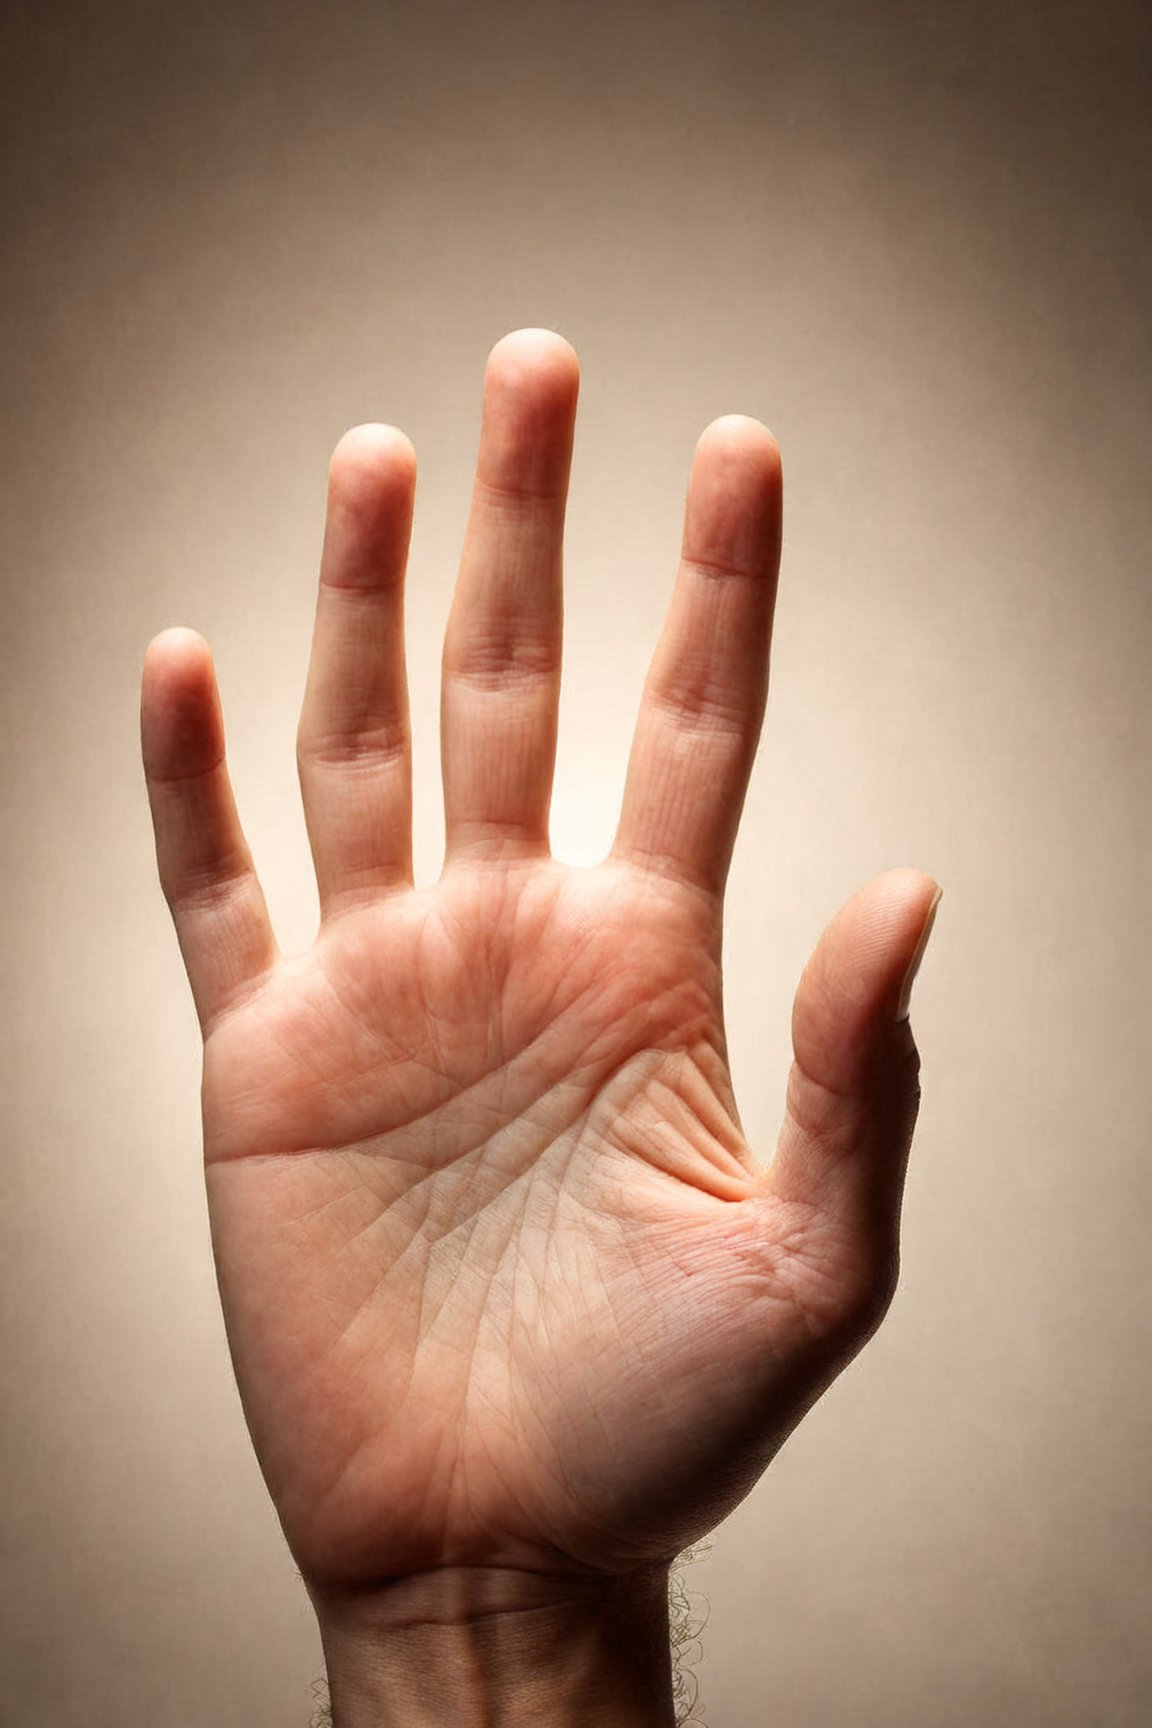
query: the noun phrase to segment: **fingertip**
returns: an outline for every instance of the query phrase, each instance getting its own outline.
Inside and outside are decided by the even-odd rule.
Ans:
[[[204,636],[185,626],[173,626],[161,631],[150,640],[144,656],[141,689],[141,742],[146,773],[153,779],[171,778],[201,771],[217,759],[222,750],[220,713],[212,653]]]
[[[406,494],[414,486],[417,468],[417,455],[411,439],[399,428],[388,423],[365,422],[348,429],[334,447],[329,463],[329,492],[346,505],[377,504],[383,493]]]
[[[890,1023],[907,1012],[907,994],[924,949],[942,891],[934,878],[917,868],[899,867],[884,872],[854,894],[832,919],[815,948],[797,992],[793,1012],[793,1038],[796,1055],[807,1073],[836,1090],[853,1092],[874,1051],[888,1047]]]
[[[213,684],[215,676],[211,650],[206,639],[194,629],[181,625],[168,627],[154,635],[146,647],[142,668],[142,706],[146,712],[157,700],[166,701],[181,691],[200,690]]]
[[[697,441],[697,451],[722,459],[737,461],[746,466],[756,466],[775,479],[782,470],[782,458],[779,443],[771,429],[758,418],[738,413],[729,413],[712,420],[702,431]]]
[[[554,331],[532,328],[512,332],[500,340],[490,352],[484,379],[481,439],[476,472],[479,486],[555,504],[567,496],[579,387],[579,364],[573,348]]]
[[[883,930],[887,938],[897,945],[913,933],[918,934],[942,895],[943,890],[933,876],[916,867],[900,866],[885,871],[859,892],[866,897],[872,922]]]
[[[693,458],[686,504],[683,550],[689,560],[735,573],[775,579],[779,564],[782,516],[782,473],[779,445],[767,426],[749,416],[731,414],[712,421],[700,435]]]
[[[145,664],[161,668],[193,662],[211,661],[211,651],[207,640],[195,629],[182,625],[167,627],[155,634],[148,643],[145,653]]]
[[[906,958],[913,951],[931,909],[942,891],[933,877],[918,868],[905,866],[890,868],[867,883],[842,906],[825,931],[828,955],[833,956],[841,973],[839,991],[846,992],[855,979],[869,996],[877,992],[878,974],[902,976]]]
[[[489,352],[485,371],[489,377],[498,377],[501,382],[515,383],[528,374],[537,377],[543,373],[552,384],[577,388],[580,377],[580,361],[575,348],[559,332],[543,327],[524,327],[508,333],[497,341]]]
[[[920,872],[915,872],[919,879],[915,901],[919,923],[918,935],[903,977],[898,995],[895,1018],[898,1022],[907,1020],[910,1015],[912,991],[931,937],[944,889],[931,878]],[[929,891],[925,902],[925,886]]]

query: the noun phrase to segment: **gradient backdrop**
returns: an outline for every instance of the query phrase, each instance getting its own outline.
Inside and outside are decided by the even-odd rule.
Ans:
[[[703,424],[727,410],[765,418],[782,442],[789,498],[772,701],[729,894],[727,980],[736,1083],[749,1133],[769,1153],[782,1107],[792,990],[819,928],[856,886],[892,863],[924,866],[946,889],[915,1007],[926,1093],[907,1197],[903,1284],[883,1332],[809,1417],[685,1582],[712,1604],[694,1671],[708,1728],[1139,1728],[1152,1714],[1148,817],[1152,14],[1139,3],[520,4],[42,3],[3,8],[3,602],[4,810],[2,1645],[0,1716],[49,1728],[305,1728],[321,1657],[311,1615],[253,1460],[226,1356],[201,1189],[196,1025],[155,872],[137,744],[137,671],[148,637],[174,621],[200,628],[218,656],[238,799],[285,944],[308,942],[316,913],[293,766],[330,446],[350,423],[385,418],[410,432],[422,460],[409,598],[420,873],[438,871],[437,658],[467,508],[485,353],[510,328],[544,323],[573,341],[585,368],[568,537],[568,654],[555,829],[563,853],[590,860],[609,842],[639,687],[674,572],[688,462]]]

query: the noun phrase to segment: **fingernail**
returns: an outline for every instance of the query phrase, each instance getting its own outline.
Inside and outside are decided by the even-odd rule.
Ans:
[[[928,911],[911,961],[902,983],[895,1017],[898,1022],[909,1018],[912,990],[935,923],[937,910],[944,890],[938,886]]]

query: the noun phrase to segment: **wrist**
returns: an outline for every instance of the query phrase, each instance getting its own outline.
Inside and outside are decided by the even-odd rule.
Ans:
[[[668,1566],[660,1566],[624,1577],[587,1579],[538,1575],[497,1568],[447,1568],[353,1595],[313,1594],[325,1654],[334,1728],[420,1728],[433,1724],[469,1728],[498,1721],[507,1728],[577,1728],[671,1728],[674,1721],[668,1615]]]

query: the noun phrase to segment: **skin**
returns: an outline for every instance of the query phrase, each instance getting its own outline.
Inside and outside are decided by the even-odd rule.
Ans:
[[[334,452],[312,656],[298,739],[300,777],[320,893],[322,922],[310,953],[280,954],[231,799],[212,658],[193,631],[167,630],[148,647],[141,728],[162,885],[172,909],[204,1035],[203,1130],[212,1235],[231,1350],[253,1441],[292,1552],[326,1624],[410,1588],[405,1624],[449,1618],[474,1581],[498,1580],[511,1601],[576,1597],[601,1582],[652,1576],[738,1504],[799,1418],[879,1323],[894,1288],[900,1196],[918,1097],[916,1052],[900,996],[938,892],[921,871],[889,871],[851,900],[825,932],[797,992],[786,1118],[770,1162],[744,1139],[727,1069],[721,986],[722,892],[765,705],[781,523],[780,453],[766,427],[738,415],[715,421],[699,439],[687,492],[682,561],[641,704],[616,840],[602,865],[573,870],[550,857],[548,827],[561,651],[561,544],[580,368],[569,344],[548,331],[517,331],[489,357],[473,504],[444,648],[442,698],[446,857],[438,883],[413,887],[402,598],[416,459],[402,432],[360,426]]]

